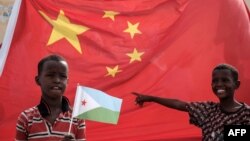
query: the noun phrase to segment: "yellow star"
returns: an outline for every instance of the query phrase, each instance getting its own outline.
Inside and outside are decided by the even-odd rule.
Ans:
[[[130,63],[131,63],[137,60],[137,61],[141,61],[141,56],[145,53],[143,52],[138,52],[136,48],[135,47],[132,53],[127,53],[126,55],[130,57]]]
[[[133,24],[135,25],[131,24],[128,20],[128,28],[123,31],[126,32],[130,33],[131,38],[133,38],[136,33],[139,34],[141,34],[141,31],[138,30],[139,23]]]
[[[81,34],[85,32],[90,29],[88,27],[75,24],[70,23],[69,19],[65,16],[63,11],[61,9],[60,12],[56,20],[53,20],[44,13],[41,11],[39,11],[42,16],[53,26],[53,29],[48,42],[47,45],[50,45],[61,39],[65,38],[81,55],[82,53],[79,40],[78,39],[77,35]]]
[[[121,70],[119,70],[119,66],[117,64],[114,68],[106,67],[108,74],[107,72],[106,76],[110,76],[115,77],[115,75],[119,72],[121,72]]]
[[[113,22],[115,20],[115,16],[121,13],[113,11],[104,11],[103,19],[104,18],[110,18]]]

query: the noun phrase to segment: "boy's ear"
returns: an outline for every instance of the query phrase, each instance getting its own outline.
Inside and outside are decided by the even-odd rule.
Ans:
[[[36,75],[35,80],[37,85],[40,85],[39,77],[37,76]]]
[[[241,84],[240,80],[237,80],[236,83],[236,88],[237,90],[240,86],[240,82]]]

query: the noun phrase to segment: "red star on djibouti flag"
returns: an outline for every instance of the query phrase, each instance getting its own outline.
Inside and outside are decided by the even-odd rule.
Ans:
[[[87,103],[88,102],[84,99],[82,102],[82,104],[84,107]]]

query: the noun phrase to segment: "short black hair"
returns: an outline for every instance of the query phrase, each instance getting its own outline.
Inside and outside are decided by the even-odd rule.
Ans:
[[[215,70],[225,70],[223,69],[228,70],[231,72],[231,73],[235,82],[238,81],[238,76],[239,74],[237,69],[233,66],[229,64],[223,63],[218,65],[213,69],[213,73]]]
[[[66,62],[65,58],[62,57],[62,56],[55,54],[51,54],[53,55],[49,55],[40,60],[38,64],[38,75],[40,75],[42,70],[45,63],[45,62],[50,61],[65,61]]]

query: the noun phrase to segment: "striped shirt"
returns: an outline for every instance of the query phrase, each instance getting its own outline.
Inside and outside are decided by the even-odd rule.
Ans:
[[[250,107],[244,103],[241,104],[243,104],[237,111],[228,113],[230,112],[223,111],[220,107],[219,103],[209,102],[193,102],[189,104],[188,104],[187,108],[189,113],[190,121],[190,123],[195,125],[202,129],[202,140],[205,141],[221,141],[225,140],[223,139],[224,125],[250,125]]]
[[[62,104],[62,111],[56,119],[53,125],[44,118],[50,115],[50,110],[48,106],[44,100],[41,100],[40,104],[37,106],[28,109],[21,113],[18,118],[16,126],[16,141],[25,141],[29,140],[44,141],[56,141],[60,140],[64,138],[64,135],[68,134],[72,113],[72,111],[69,105],[68,99],[65,97],[63,97]],[[71,131],[71,135],[77,140],[81,141],[85,141],[85,123],[84,121],[79,119],[73,118]]]

